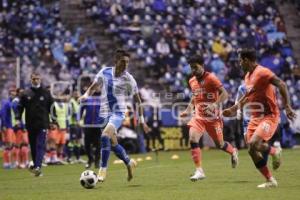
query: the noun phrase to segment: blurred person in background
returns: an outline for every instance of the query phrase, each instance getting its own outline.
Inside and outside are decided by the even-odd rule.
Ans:
[[[14,88],[10,88],[9,91],[9,98],[5,100],[2,101],[1,115],[2,123],[2,136],[4,144],[3,161],[3,167],[6,169],[14,168],[18,166],[18,148],[16,148],[16,136],[14,130],[15,124],[16,126],[15,119],[13,108],[13,100],[16,96],[16,89]]]
[[[101,143],[102,123],[100,116],[100,107],[101,101],[99,96],[100,94],[99,92],[95,92],[94,94],[85,100],[81,102],[80,109],[80,116],[79,122],[82,118],[83,120],[83,126],[82,124],[84,135],[84,143],[85,149],[88,159],[87,163],[85,167],[88,169],[92,167],[93,162],[95,167],[97,170],[100,166],[100,153]]]
[[[80,111],[80,107],[78,102],[77,101],[79,96],[79,92],[78,91],[74,91],[72,95],[72,97],[69,102],[69,110],[70,108],[69,117],[69,132],[70,136],[68,141],[67,144],[67,162],[70,163],[74,163],[72,162],[79,163],[86,163],[85,161],[80,158],[81,143],[82,135],[82,130],[79,123],[78,116]],[[72,161],[71,158],[73,153],[74,154],[76,159],[77,160]]]
[[[18,151],[17,157],[19,165],[18,167],[21,168],[26,168],[29,164],[29,148],[28,133],[25,127],[25,111],[22,116],[22,118],[20,126],[14,126],[14,130],[16,135],[16,148],[18,149],[17,153]],[[20,101],[20,98],[24,90],[20,88],[17,88],[16,92],[16,96],[13,100],[13,109],[14,111],[13,116],[17,111],[17,107]]]

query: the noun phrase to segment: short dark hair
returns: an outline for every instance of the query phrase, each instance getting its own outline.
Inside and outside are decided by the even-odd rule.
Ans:
[[[204,60],[203,56],[199,55],[195,55],[193,56],[188,59],[188,63],[191,64],[197,63],[198,64],[203,65],[204,64]]]
[[[129,57],[130,59],[130,55],[126,50],[122,49],[117,49],[115,52],[115,59],[118,60],[122,57]]]
[[[35,72],[32,72],[30,77],[35,76],[39,76],[40,77],[41,76],[39,72],[33,71]]]
[[[256,50],[253,48],[242,48],[244,49],[240,49],[238,52],[241,58],[244,59],[246,58],[251,61],[256,61]]]

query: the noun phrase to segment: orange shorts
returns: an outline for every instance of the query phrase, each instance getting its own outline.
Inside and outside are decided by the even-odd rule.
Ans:
[[[56,144],[65,144],[66,142],[66,130],[64,129],[58,129],[56,135]]]
[[[193,128],[196,130],[201,134],[207,132],[211,138],[215,141],[223,141],[223,124],[222,120],[218,120],[208,121],[201,120],[194,118],[193,117],[187,125],[191,128]]]
[[[18,131],[17,129],[16,136],[16,144],[19,145],[24,144],[28,144],[28,132],[20,129]]]
[[[262,118],[257,118],[251,119],[248,125],[246,133],[246,143],[249,143],[253,135],[257,135],[265,141],[266,141],[270,140],[276,131],[277,128],[279,123],[279,117],[275,116],[268,115]]]
[[[16,137],[13,129],[9,128],[7,129],[5,130],[7,131],[3,131],[2,134],[2,138],[4,143],[15,143],[16,141]]]
[[[48,140],[54,140],[56,144],[65,144],[66,142],[66,130],[62,129],[57,129],[53,130],[49,130],[48,135]]]

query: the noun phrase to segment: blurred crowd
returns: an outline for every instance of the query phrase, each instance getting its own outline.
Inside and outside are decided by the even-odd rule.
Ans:
[[[292,47],[286,37],[286,29],[282,18],[274,1],[230,1],[218,0],[214,1],[162,0],[144,0],[122,1],[118,0],[112,1],[101,0],[93,1],[84,1],[87,15],[94,20],[106,24],[107,32],[117,36],[123,41],[125,47],[131,51],[137,58],[144,61],[143,66],[152,77],[159,80],[167,91],[189,94],[186,78],[191,73],[186,59],[193,54],[203,54],[207,70],[214,72],[234,95],[240,83],[242,75],[237,62],[237,49],[246,46],[253,46],[258,50],[259,62],[263,65],[268,67],[278,75],[292,85],[300,84],[292,75],[292,70],[298,67],[294,57]],[[300,92],[292,89],[290,90],[294,104],[299,104]]]

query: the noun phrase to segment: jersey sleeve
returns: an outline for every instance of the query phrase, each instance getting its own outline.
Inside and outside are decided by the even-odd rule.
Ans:
[[[130,76],[129,81],[129,85],[130,87],[128,89],[128,94],[133,95],[138,93],[139,92],[136,80],[130,75],[129,78]]]
[[[267,81],[269,83],[271,80],[275,75],[270,69],[266,68],[263,70],[263,71],[262,75],[261,75],[263,79],[263,80]]]
[[[99,84],[100,85],[102,85],[104,80],[103,70],[104,69],[100,70],[100,72],[95,76],[94,81],[95,82]]]
[[[210,74],[210,79],[209,79],[211,87],[215,90],[217,90],[221,88],[223,86],[221,82],[214,74]]]

